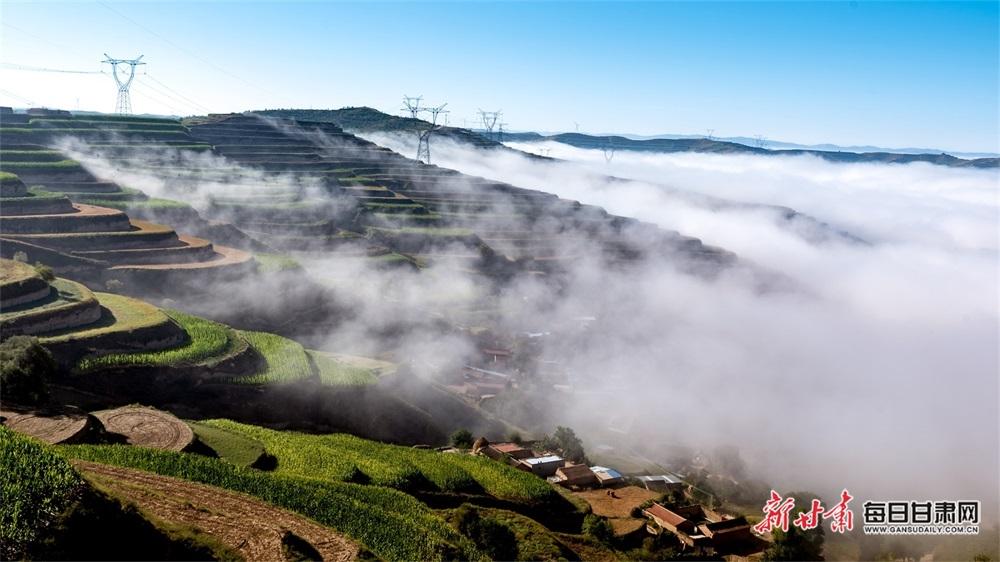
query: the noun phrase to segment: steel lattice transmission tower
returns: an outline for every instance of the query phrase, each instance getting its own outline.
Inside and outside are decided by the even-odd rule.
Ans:
[[[144,57],[141,55],[135,59],[116,59],[105,53],[106,59],[102,62],[111,65],[112,75],[118,87],[118,91],[115,112],[121,115],[128,115],[132,113],[129,89],[134,79],[135,75],[136,66],[147,64],[139,61]],[[119,69],[124,65],[128,65],[128,70],[119,73]],[[127,77],[123,76],[127,73]]]
[[[413,97],[404,95],[403,100],[404,107],[400,110],[408,111],[412,119],[418,119],[418,114],[424,109],[419,107],[422,99],[422,96]]]
[[[446,103],[440,106],[432,108],[424,108],[419,111],[431,112],[430,128],[424,130],[419,133],[418,149],[417,154],[417,159],[427,164],[431,164],[430,147],[430,138],[432,133],[442,128],[437,123],[439,114],[446,114],[449,112],[443,109],[448,104]]]
[[[486,134],[487,138],[493,140],[493,130],[498,120],[502,115],[501,111],[488,112],[480,109],[478,111],[481,118]]]

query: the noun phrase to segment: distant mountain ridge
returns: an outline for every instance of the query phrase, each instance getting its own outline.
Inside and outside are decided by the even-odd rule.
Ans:
[[[963,159],[945,153],[935,154],[916,154],[885,152],[864,152],[830,151],[806,149],[771,149],[746,145],[735,142],[698,137],[694,138],[661,138],[638,140],[616,135],[597,136],[580,133],[564,133],[546,136],[531,132],[521,133],[504,133],[504,141],[538,142],[546,140],[586,149],[624,150],[667,153],[688,152],[726,154],[787,155],[812,155],[834,162],[859,163],[863,162],[896,163],[924,162],[953,167],[1000,168],[1000,157]]]
[[[860,153],[873,152],[908,154],[939,154],[944,153],[965,159],[989,158],[1000,157],[1000,153],[985,151],[954,151],[937,148],[913,147],[892,148],[872,145],[840,145],[833,143],[819,143],[811,144],[790,142],[773,139],[762,139],[763,148],[776,149],[799,149],[838,152],[856,152]],[[712,140],[732,142],[749,146],[755,146],[759,141],[753,137],[739,136],[726,137],[686,134],[670,134],[640,135],[636,134],[600,132],[602,133],[586,133],[592,136],[620,136],[634,140],[677,139],[685,139],[708,138]],[[540,132],[543,137],[560,133],[552,130],[551,132]]]

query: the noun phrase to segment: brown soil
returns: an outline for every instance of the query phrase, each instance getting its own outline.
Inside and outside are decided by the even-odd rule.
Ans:
[[[137,506],[141,510],[156,518],[171,523],[197,528],[236,551],[248,561],[284,561],[283,537],[290,533],[310,544],[320,555],[323,561],[347,561],[356,559],[359,551],[358,546],[336,532],[302,516],[275,507],[249,496],[205,485],[136,470],[74,460],[74,465],[87,477],[112,494]]]
[[[3,418],[3,425],[13,430],[51,444],[73,442],[87,432],[90,419],[86,414],[72,413],[57,413],[39,412],[28,410],[13,410],[5,409],[0,411],[0,418]]]
[[[169,413],[151,408],[139,406],[127,406],[118,409],[98,411],[93,413],[103,424],[108,432],[120,434],[127,438],[128,443],[138,446],[179,451],[184,449],[193,442],[193,432],[186,424]]]
[[[164,270],[198,269],[211,268],[247,263],[252,259],[252,254],[241,250],[224,246],[215,245],[214,247],[217,257],[213,259],[206,261],[183,263],[154,264],[144,265],[130,265],[116,266],[111,268],[112,270],[121,269]]]
[[[628,486],[612,490],[618,498],[613,498],[607,495],[607,489],[598,489],[579,492],[574,493],[579,496],[590,504],[595,515],[607,517],[630,517],[631,510],[648,500],[658,498],[659,493],[636,486]]]
[[[636,486],[628,486],[612,490],[617,497],[612,497],[607,495],[608,490],[604,489],[589,490],[574,493],[579,497],[587,501],[595,515],[607,517],[616,535],[620,536],[631,533],[644,525],[644,520],[630,517],[631,510],[649,499],[656,499],[661,494]]]

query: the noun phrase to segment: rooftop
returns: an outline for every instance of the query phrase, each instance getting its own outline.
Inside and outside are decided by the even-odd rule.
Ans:
[[[545,464],[553,462],[559,462],[564,460],[556,455],[549,455],[547,456],[537,457],[524,459],[521,461],[527,464],[532,465]]]

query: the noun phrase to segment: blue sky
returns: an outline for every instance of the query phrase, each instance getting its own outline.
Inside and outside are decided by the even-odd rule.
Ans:
[[[998,125],[999,14],[997,2],[960,3],[788,2],[783,3],[573,2],[440,3],[242,2],[184,3],[125,2],[23,3],[3,1],[0,14],[0,103],[112,111],[116,94],[110,76],[13,70],[10,65],[97,71],[104,52],[123,59],[143,53],[148,64],[132,92],[135,111],[184,114],[280,107],[323,108],[362,104],[397,113],[402,94],[421,95],[430,103],[449,103],[451,125],[472,124],[477,108],[503,110],[508,129],[527,130],[598,132],[702,134],[713,128],[716,136],[756,135],[787,141],[939,147],[947,150],[1000,151]]]

